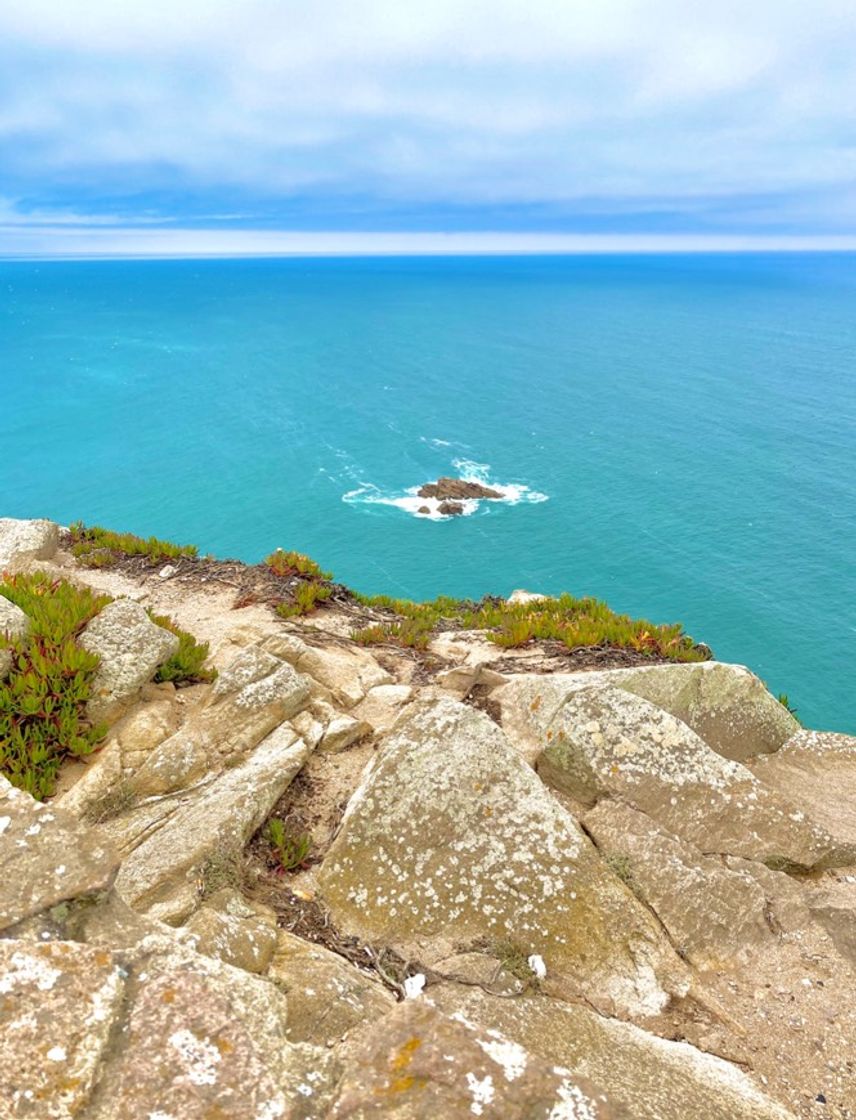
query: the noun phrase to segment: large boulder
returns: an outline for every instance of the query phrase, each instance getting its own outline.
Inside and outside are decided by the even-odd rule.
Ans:
[[[657,915],[678,948],[695,967],[702,969],[733,969],[744,960],[747,954],[772,944],[772,934],[766,917],[767,901],[763,890],[749,873],[726,869],[719,859],[705,856],[697,849],[665,831],[644,814],[616,801],[603,800],[583,818],[583,825],[613,869]]]
[[[765,785],[787,798],[809,817],[823,827],[842,844],[856,847],[856,738],[842,734],[800,730],[774,755],[761,756],[748,764],[753,773]]]
[[[541,954],[556,981],[611,1011],[627,1015],[655,1014],[668,1002],[670,993],[687,991],[687,973],[654,920],[603,862],[571,816],[554,800],[487,715],[451,699],[413,703],[401,716],[349,804],[341,828],[320,869],[319,886],[336,922],[348,932],[397,948],[406,956],[431,962],[449,956],[460,944],[480,940],[513,940],[523,954]]]
[[[647,814],[670,832],[704,851],[740,856],[774,865],[803,868],[848,864],[856,859],[856,845],[840,844],[827,831],[804,816],[793,803],[760,782],[747,768],[716,753],[685,723],[651,703],[623,689],[598,687],[574,690],[561,705],[545,732],[547,745],[538,762],[538,773],[546,783],[589,806],[606,795],[624,801]]]
[[[715,751],[727,759],[742,761],[757,754],[775,751],[799,728],[797,721],[752,672],[741,666],[714,662],[654,665],[638,668],[588,672],[520,675],[492,693],[491,699],[499,705],[502,725],[516,746],[533,762],[546,745],[545,732],[560,707],[571,694],[582,689],[623,689],[644,699],[684,722]]]
[[[320,648],[306,646],[301,652],[295,663],[298,670],[308,675],[330,692],[336,703],[345,708],[351,708],[357,704],[375,687],[393,683],[394,679],[369,652],[356,647],[332,646]]]
[[[350,1031],[384,1017],[396,1006],[395,999],[374,975],[362,971],[341,957],[320,945],[305,940],[280,929],[268,975],[287,996],[289,1008],[287,1034],[290,1041],[332,1046],[337,1043]]]
[[[221,674],[202,705],[190,713],[185,724],[145,756],[141,766],[128,780],[136,795],[147,796],[178,790],[225,766],[231,765],[254,749],[260,741],[287,719],[299,713],[309,700],[309,681],[289,664],[257,648],[242,650]]]
[[[14,603],[0,595],[0,681],[6,676],[11,666],[12,658],[11,651],[3,646],[3,638],[14,640],[25,636],[29,630],[30,621],[27,615]]]
[[[45,519],[21,520],[0,517],[0,573],[6,570],[14,570],[33,560],[49,560],[55,555],[59,544],[59,526],[55,523]]]
[[[192,916],[183,929],[188,933],[196,950],[251,973],[265,973],[273,957],[277,943],[276,914],[258,905],[252,905],[233,887],[226,887],[215,893]]]
[[[92,686],[92,695],[87,706],[87,714],[93,722],[114,722],[138,695],[143,685],[151,679],[158,667],[178,650],[179,636],[152,622],[144,608],[130,599],[119,599],[109,604],[85,627],[78,640],[82,647],[101,658]]]
[[[153,800],[101,826],[101,830],[113,838],[124,857],[115,885],[127,902],[161,920],[174,923],[184,920],[198,905],[206,866],[212,861],[227,861],[238,854],[252,834],[258,829],[311,752],[286,724],[269,735],[246,760],[196,788],[188,797]]]
[[[531,1054],[495,1031],[479,1030],[460,1016],[444,1016],[434,1006],[423,1001],[404,1003],[366,1034],[347,1062],[330,1115],[330,1120],[436,1120],[437,1116],[456,1120],[475,1116],[495,1120],[630,1120],[626,1113],[613,1108],[605,1092],[571,1076],[567,1070]]]
[[[460,1014],[484,1029],[490,1027],[531,1053],[571,1071],[571,1076],[585,1078],[605,1092],[615,1107],[626,1110],[622,1115],[639,1120],[795,1120],[790,1112],[768,1098],[751,1079],[736,1066],[684,1043],[664,1040],[629,1023],[602,1017],[584,1006],[535,995],[508,1000],[489,995],[477,987],[463,991],[456,986],[446,985],[432,990],[432,998],[444,1011]]]
[[[45,914],[60,905],[76,900],[96,900],[108,891],[115,877],[119,862],[115,851],[97,833],[82,827],[70,814],[38,802],[0,776],[0,930],[10,930],[18,924]]]

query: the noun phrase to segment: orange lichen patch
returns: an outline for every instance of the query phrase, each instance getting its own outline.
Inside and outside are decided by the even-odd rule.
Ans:
[[[108,966],[111,962],[111,955],[105,951],[98,951],[95,956],[95,963],[102,967]]]
[[[530,710],[534,712],[539,709],[542,701],[541,695],[537,695],[532,702],[530,706]]]
[[[215,1045],[221,1055],[225,1056],[234,1050],[234,1045],[226,1039],[219,1038],[215,1040]]]
[[[414,1036],[400,1047],[397,1053],[390,1063],[390,1069],[395,1072],[400,1072],[407,1068],[410,1064],[416,1051],[422,1044],[422,1040]]]
[[[548,742],[552,740],[554,734],[552,730],[548,730],[546,734],[546,738]]]
[[[176,993],[174,988],[166,988],[161,995],[162,1002],[166,1004],[171,1004],[175,1001]]]

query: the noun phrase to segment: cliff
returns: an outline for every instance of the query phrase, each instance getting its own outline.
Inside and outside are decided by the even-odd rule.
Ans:
[[[509,601],[423,606],[353,596],[304,557],[278,551],[259,567],[199,558],[193,550],[90,529],[0,519],[0,769],[0,881],[0,1098],[9,1117],[156,1120],[411,1117],[752,1120],[856,1116],[853,1059],[856,1013],[856,738],[806,730],[747,668],[717,662],[678,629],[619,618],[592,600],[547,600],[520,592]]]

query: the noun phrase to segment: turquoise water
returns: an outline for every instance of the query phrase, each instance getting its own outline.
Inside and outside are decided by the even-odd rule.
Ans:
[[[849,255],[714,256],[0,263],[0,515],[84,520],[198,543],[202,550],[255,562],[277,545],[305,550],[352,587],[410,596],[506,594],[514,588],[598,595],[620,610],[662,621],[679,620],[721,658],[748,663],[812,725],[856,732],[856,497],[856,257]],[[518,489],[462,518],[438,522],[405,510],[407,488],[449,472],[474,474]]]

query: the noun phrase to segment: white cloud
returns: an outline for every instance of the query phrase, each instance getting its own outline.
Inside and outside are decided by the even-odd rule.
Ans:
[[[552,0],[359,0],[147,0],[32,0],[0,6],[0,164],[10,193],[33,194],[57,176],[69,192],[93,190],[108,177],[147,190],[212,186],[267,194],[324,191],[417,203],[554,202],[598,199],[621,206],[634,200],[793,193],[840,188],[843,196],[832,208],[842,221],[856,224],[850,189],[856,167],[850,117],[856,98],[856,4],[848,0]]]

